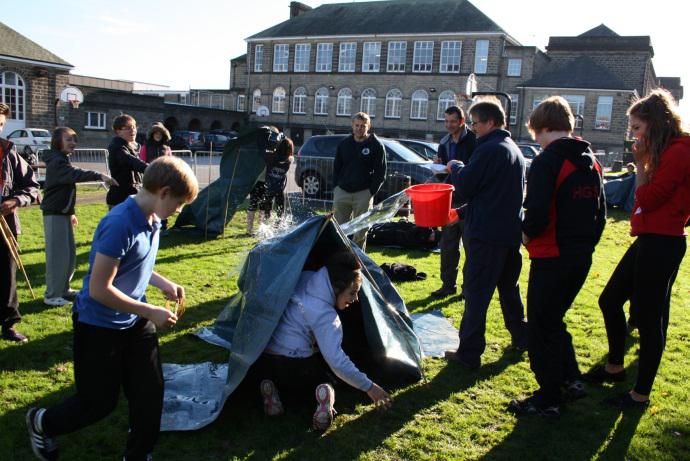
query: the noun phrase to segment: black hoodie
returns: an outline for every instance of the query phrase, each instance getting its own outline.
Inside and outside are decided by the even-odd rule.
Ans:
[[[140,159],[138,155],[138,148],[134,148],[125,140],[119,137],[115,137],[112,141],[108,148],[108,163],[110,175],[118,182],[119,186],[111,186],[106,197],[106,201],[108,205],[113,206],[122,202],[130,195],[136,194],[141,185],[142,176],[148,164]]]
[[[101,181],[101,173],[94,171],[81,169],[73,166],[66,154],[60,151],[50,150],[44,154],[44,159],[46,166],[46,173],[43,199],[40,206],[44,215],[64,215],[69,216],[74,214],[74,209],[76,198],[76,189],[75,182]]]
[[[588,142],[572,138],[562,138],[552,142],[532,162],[527,182],[527,193],[524,203],[525,210],[522,231],[532,240],[526,245],[531,259],[591,254],[599,240],[605,226],[606,210],[601,167],[591,153]]]

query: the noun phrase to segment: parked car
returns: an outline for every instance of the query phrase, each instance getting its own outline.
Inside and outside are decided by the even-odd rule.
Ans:
[[[296,158],[295,181],[302,189],[305,196],[313,198],[323,198],[333,195],[333,162],[336,153],[337,147],[347,135],[323,135],[310,137],[299,150]],[[423,158],[418,154],[392,139],[380,138],[386,150],[388,163],[386,179],[381,192],[376,198],[380,200],[400,190],[408,185],[426,182],[438,172],[432,166],[433,162]],[[442,172],[441,177],[446,175]]]
[[[220,134],[204,133],[201,137],[203,144],[203,150],[207,151],[211,151],[211,150],[215,152],[223,150],[225,145],[231,138],[225,135]]]
[[[538,145],[536,145],[529,143],[517,143],[517,147],[518,146],[525,160],[526,170],[526,174],[528,173],[532,162],[536,156],[540,153],[541,149]]]
[[[172,135],[170,146],[172,150],[189,150],[193,152],[205,149],[205,144],[201,132],[181,130],[182,131],[175,131]]]
[[[24,159],[31,164],[36,163],[37,155],[40,150],[49,149],[51,141],[51,135],[48,130],[36,128],[26,128],[15,130],[6,137],[17,146],[17,150]]]
[[[434,142],[424,141],[420,140],[402,139],[396,139],[396,141],[420,155],[427,159],[432,160],[437,156],[439,144]]]
[[[238,137],[238,133],[237,132],[233,130],[216,129],[214,130],[209,130],[208,133],[211,134],[216,134],[225,136],[231,139],[237,138]]]

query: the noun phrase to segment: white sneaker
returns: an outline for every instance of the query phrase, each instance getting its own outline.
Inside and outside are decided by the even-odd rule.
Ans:
[[[313,416],[313,428],[318,431],[325,431],[332,424],[335,412],[333,407],[335,400],[335,393],[333,387],[329,384],[325,383],[317,386],[316,391],[317,408]]]
[[[260,382],[260,391],[263,399],[264,413],[269,416],[278,416],[283,414],[284,412],[283,406],[274,383],[270,380],[266,379]]]
[[[70,304],[72,304],[72,302],[68,300],[61,297],[48,298],[44,297],[44,304],[51,306],[62,306]]]

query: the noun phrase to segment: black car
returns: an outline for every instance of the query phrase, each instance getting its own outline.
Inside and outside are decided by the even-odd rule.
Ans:
[[[323,135],[310,137],[299,150],[296,158],[295,181],[306,197],[323,199],[332,196],[333,191],[333,163],[338,146],[347,135]],[[387,155],[387,169],[386,180],[375,200],[378,201],[397,192],[410,185],[427,182],[436,182],[444,177],[446,173],[442,173],[439,179],[434,178],[437,171],[430,160],[425,159],[396,141],[385,138],[379,138],[385,147]]]
[[[206,146],[201,132],[181,130],[179,131],[175,131],[172,135],[170,146],[172,150],[189,150],[193,152],[200,150],[205,150]]]
[[[406,139],[396,139],[396,141],[427,159],[432,160],[438,155],[438,150],[439,144],[434,142],[418,140]]]

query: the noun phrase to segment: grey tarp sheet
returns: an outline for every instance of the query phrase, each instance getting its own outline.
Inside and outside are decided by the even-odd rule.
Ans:
[[[220,165],[220,177],[202,190],[194,201],[183,209],[175,223],[175,228],[193,226],[198,230],[206,232],[212,235],[219,235],[249,194],[265,166],[265,162],[257,143],[257,136],[262,133],[260,129],[254,128],[241,133],[239,137],[228,142],[225,146]]]
[[[632,211],[634,205],[635,181],[635,173],[634,175],[619,179],[608,179],[604,184],[604,189],[607,205],[611,207],[618,207],[628,212]]]
[[[364,253],[349,242],[345,235],[333,220],[324,216],[314,216],[288,233],[259,243],[248,255],[238,279],[238,293],[233,296],[214,324],[212,333],[231,344],[227,370],[214,368],[214,383],[225,373],[225,381],[220,394],[213,394],[213,386],[199,394],[196,390],[203,380],[198,376],[187,376],[203,370],[189,366],[185,369],[167,368],[172,374],[165,376],[166,387],[161,431],[192,430],[203,427],[216,419],[226,400],[244,378],[248,369],[264,350],[293,292],[301,272],[307,263],[321,265],[333,252],[350,248],[358,254],[366,269],[360,299],[364,330],[372,358],[377,362],[377,369],[390,382],[405,382],[421,379],[422,345],[412,329],[412,323],[402,299],[382,270]]]

